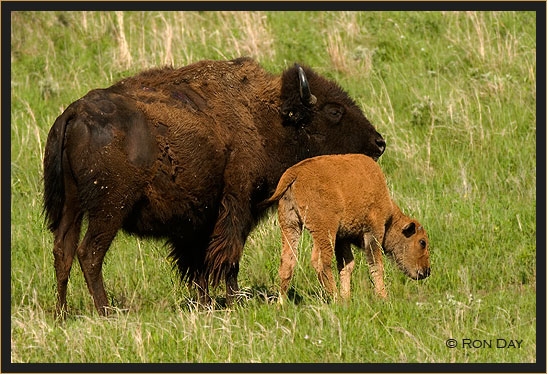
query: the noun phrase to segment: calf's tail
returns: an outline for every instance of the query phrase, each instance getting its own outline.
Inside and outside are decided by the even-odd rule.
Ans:
[[[44,162],[43,166],[44,170],[43,180],[44,184],[43,209],[45,213],[45,217],[49,231],[54,231],[58,228],[62,215],[65,196],[65,191],[62,162],[65,133],[67,124],[75,115],[74,110],[70,107],[57,118],[49,132],[45,149]]]
[[[296,174],[293,173],[289,172],[284,173],[280,180],[274,193],[270,198],[259,203],[258,206],[260,208],[266,208],[278,201],[288,189],[296,180],[297,178]]]

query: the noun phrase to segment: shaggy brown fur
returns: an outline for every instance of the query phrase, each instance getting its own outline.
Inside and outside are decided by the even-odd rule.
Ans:
[[[350,280],[354,265],[350,244],[364,248],[376,291],[382,298],[387,296],[384,286],[382,248],[410,278],[419,279],[427,277],[430,273],[428,239],[426,232],[418,222],[405,216],[390,198],[384,176],[378,164],[365,155],[340,155],[320,156],[305,160],[288,169],[281,178],[275,193],[266,203],[279,202],[278,212],[283,244],[280,269],[281,294],[285,296],[296,264],[296,252],[303,225],[309,230],[313,239],[312,264],[318,274],[320,282],[331,296],[336,293],[331,266],[333,251],[336,257],[341,284],[341,296],[347,299],[350,295]]]
[[[238,265],[246,238],[262,212],[256,204],[271,195],[284,170],[305,158],[322,154],[345,153],[363,153],[378,158],[382,153],[386,144],[352,100],[336,84],[321,77],[308,68],[304,69],[315,102],[302,99],[299,71],[295,65],[280,76],[267,73],[254,60],[242,58],[230,61],[202,61],[179,69],[167,68],[150,70],[123,80],[108,88],[94,90],[70,105],[55,122],[49,133],[44,158],[44,205],[50,229],[55,233],[54,252],[58,289],[58,313],[66,308],[66,288],[73,257],[77,255],[97,310],[103,315],[108,304],[101,274],[102,260],[119,229],[145,237],[166,238],[172,247],[171,256],[184,279],[197,286],[201,303],[209,303],[208,289],[209,281],[216,285],[223,276],[226,282],[228,304],[238,289],[237,281]],[[82,242],[78,244],[82,215],[89,215],[89,225]]]

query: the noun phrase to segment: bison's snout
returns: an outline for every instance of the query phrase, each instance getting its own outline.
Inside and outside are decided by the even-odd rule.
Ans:
[[[380,137],[376,141],[376,145],[378,146],[380,153],[380,155],[383,154],[384,151],[386,147],[386,144],[384,139]]]
[[[431,272],[430,267],[426,267],[426,268],[421,269],[417,271],[417,280],[420,280],[426,278],[430,275]]]
[[[375,144],[377,148],[377,149],[374,156],[372,157],[376,162],[380,156],[384,153],[386,147],[386,143],[385,141],[380,134],[378,134],[378,138],[375,140]]]

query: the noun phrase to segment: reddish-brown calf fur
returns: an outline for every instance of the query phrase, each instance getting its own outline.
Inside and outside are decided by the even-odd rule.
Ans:
[[[347,299],[350,295],[350,279],[354,264],[350,243],[364,249],[376,291],[382,297],[387,297],[383,279],[383,269],[382,248],[410,278],[419,279],[427,277],[430,273],[428,238],[425,230],[416,220],[408,218],[390,198],[385,178],[378,164],[368,157],[359,154],[320,156],[304,160],[287,170],[282,176],[275,192],[268,202],[280,201],[278,210],[283,242],[280,270],[282,296],[286,295],[296,262],[296,252],[303,225],[309,230],[313,239],[312,264],[318,274],[319,280],[330,296],[337,296],[331,266],[334,251],[341,282],[341,297]]]

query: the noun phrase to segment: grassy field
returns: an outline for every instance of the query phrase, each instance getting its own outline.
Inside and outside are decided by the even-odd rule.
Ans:
[[[282,12],[260,13],[230,12],[21,12],[12,14],[11,194],[11,362],[498,362],[536,362],[536,172],[536,63],[535,14],[528,12],[418,12]],[[341,83],[388,142],[386,151],[379,161],[385,173],[392,196],[405,213],[419,219],[428,231],[431,244],[432,277],[418,283],[407,278],[389,262],[386,269],[387,302],[375,298],[363,253],[356,251],[356,269],[352,280],[353,298],[349,304],[326,303],[309,260],[311,239],[305,234],[292,287],[293,301],[280,306],[277,299],[280,234],[274,210],[252,233],[246,243],[239,280],[243,288],[240,302],[231,309],[196,310],[194,292],[180,284],[166,257],[167,251],[162,242],[144,241],[120,233],[107,254],[104,273],[107,292],[115,311],[113,317],[98,318],[78,264],[73,267],[68,294],[70,316],[64,324],[54,322],[56,286],[52,250],[52,235],[46,229],[41,212],[43,151],[49,129],[65,107],[94,88],[107,87],[121,78],[153,66],[169,64],[180,66],[203,59],[226,59],[245,55],[255,57],[270,72],[278,73],[298,61]],[[494,341],[492,348],[462,347],[463,339]],[[496,339],[521,339],[521,348],[496,348]],[[456,339],[459,347],[449,349],[445,340]],[[221,286],[214,292],[219,300],[224,293]]]

